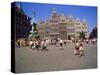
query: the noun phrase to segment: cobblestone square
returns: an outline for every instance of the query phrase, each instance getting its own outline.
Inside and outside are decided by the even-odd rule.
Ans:
[[[67,46],[64,46],[63,49],[61,49],[58,47],[54,45],[50,46],[52,45],[48,46],[48,51],[37,50],[33,50],[29,48],[31,47],[26,47],[16,48],[15,51],[15,68],[17,73],[30,72],[36,72],[51,71],[67,70],[85,69],[97,68],[97,45],[89,44],[84,45],[85,49],[85,56],[84,56],[80,58],[79,57],[74,55],[73,52],[74,48],[74,44],[72,43],[69,44],[68,42]]]

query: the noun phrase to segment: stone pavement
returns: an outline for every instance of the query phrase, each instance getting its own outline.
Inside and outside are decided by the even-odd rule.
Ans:
[[[54,46],[48,46],[48,51],[34,50],[33,50],[28,47],[16,48],[15,51],[15,68],[17,73],[30,72],[37,72],[48,71],[52,71],[67,70],[80,69],[84,69],[97,68],[97,45],[90,44],[86,45],[84,45],[85,49],[85,56],[84,56],[80,58],[79,57],[74,55],[73,52],[74,48],[74,44],[67,44],[67,46],[66,46],[62,49],[59,48],[59,47],[52,45]]]

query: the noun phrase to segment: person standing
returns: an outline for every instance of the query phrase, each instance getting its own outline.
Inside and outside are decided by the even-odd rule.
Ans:
[[[34,51],[36,47],[35,42],[34,41],[31,45],[31,47]]]
[[[43,51],[44,49],[44,40],[41,41],[41,47]]]
[[[84,56],[84,48],[82,42],[79,47],[80,56],[79,54],[80,58],[82,56]]]
[[[64,40],[64,44],[66,47],[67,40]]]
[[[88,44],[89,40],[87,38],[86,40],[86,44]]]
[[[33,41],[32,40],[28,43],[30,44],[30,48],[32,49]]]
[[[44,42],[44,50],[47,51],[48,50],[47,47],[48,41],[46,39]]]
[[[78,41],[77,40],[75,44],[74,55],[79,55],[79,45],[80,45]]]
[[[61,39],[59,40],[60,48],[64,47],[63,46],[63,40]]]
[[[39,50],[39,41],[37,41],[35,43],[36,45],[36,49]]]

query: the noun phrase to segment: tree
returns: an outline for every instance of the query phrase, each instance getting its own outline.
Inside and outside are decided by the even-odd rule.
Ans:
[[[81,31],[79,34],[79,38],[85,39],[85,32]]]
[[[92,32],[90,34],[89,39],[97,38],[97,27],[96,27],[94,28],[93,28]]]

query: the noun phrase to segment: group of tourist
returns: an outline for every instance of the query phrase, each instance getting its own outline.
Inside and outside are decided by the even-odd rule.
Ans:
[[[16,39],[15,46],[21,48],[19,47],[24,47],[29,46],[29,41],[25,39],[18,39],[17,41]]]
[[[48,43],[47,40],[42,40],[32,41],[31,39],[30,44],[31,49],[36,50],[34,49],[38,50],[40,49],[43,50],[47,50],[45,51],[49,50],[47,48]]]

